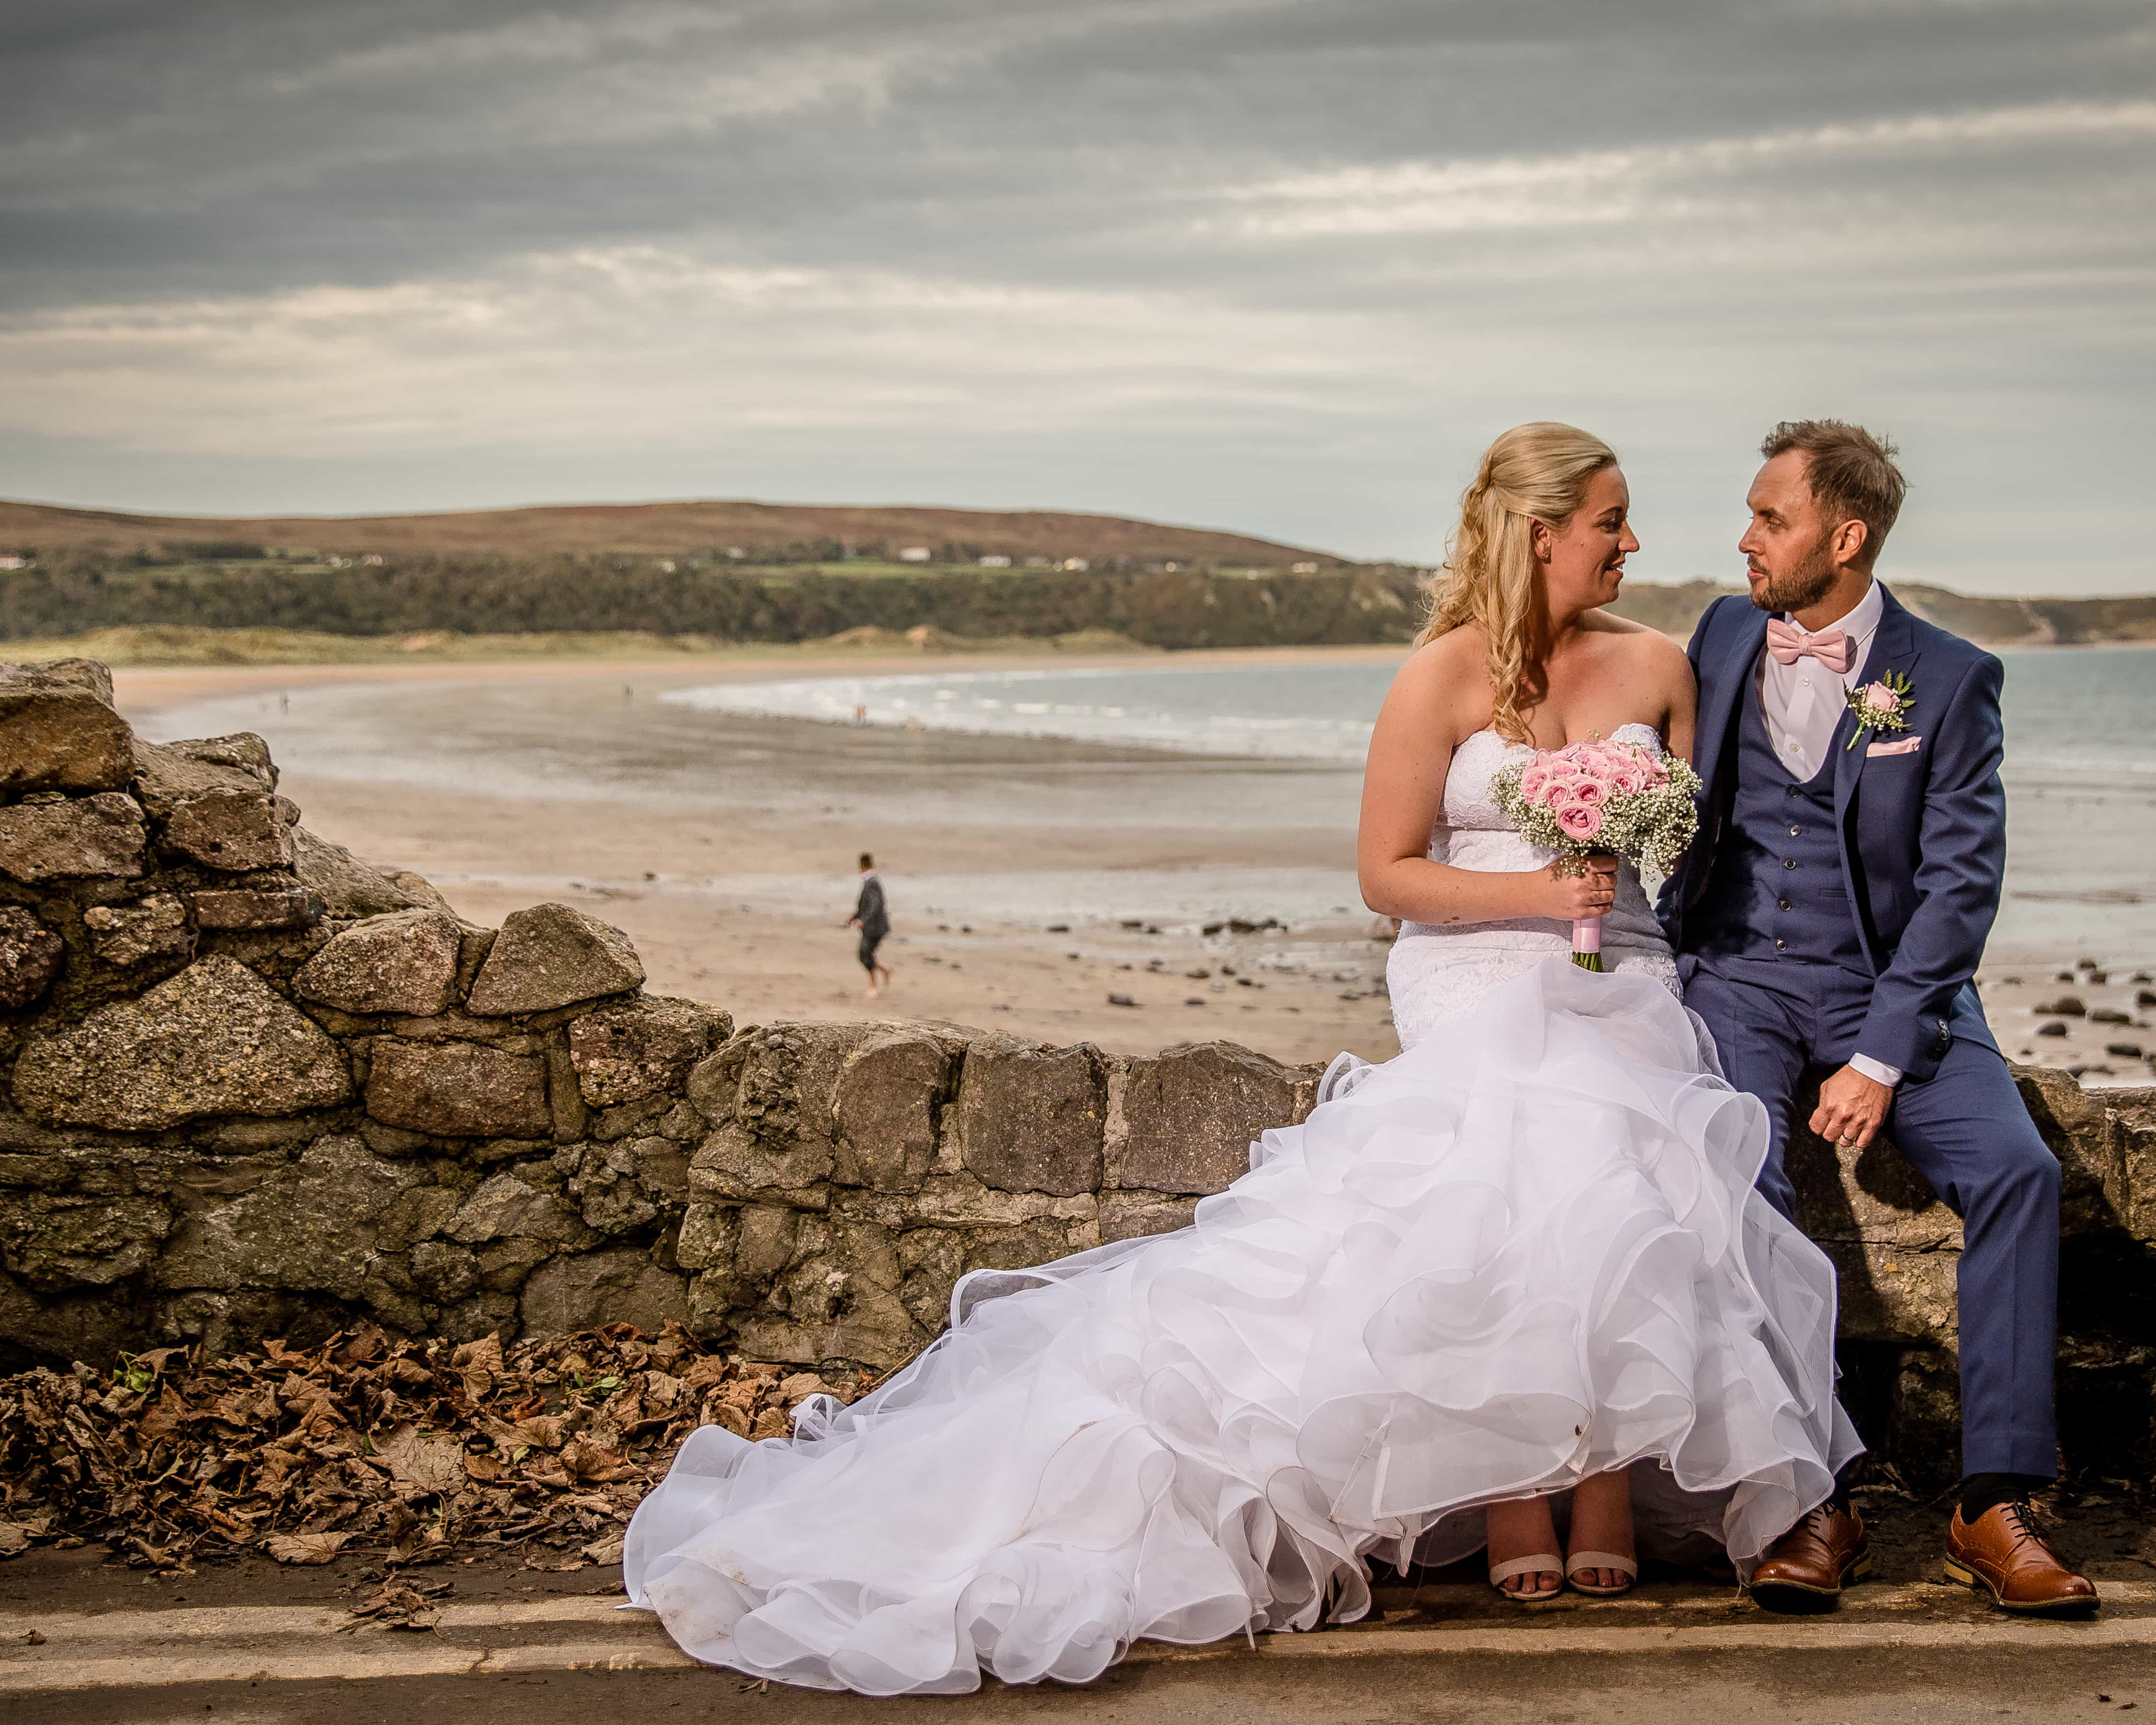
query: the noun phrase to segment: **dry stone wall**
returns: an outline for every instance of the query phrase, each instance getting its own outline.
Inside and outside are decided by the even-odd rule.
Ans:
[[[305,829],[260,739],[248,735],[158,745],[131,735],[100,665],[0,666],[0,1355],[93,1359],[173,1342],[222,1349],[278,1335],[303,1343],[358,1320],[449,1340],[680,1320],[759,1359],[886,1369],[907,1359],[942,1328],[952,1284],[969,1269],[1023,1267],[1101,1243],[1177,1227],[1245,1168],[1251,1138],[1308,1112],[1318,1075],[1219,1042],[1132,1059],[925,1023],[734,1024],[722,1009],[644,993],[642,964],[621,933],[570,906],[537,905],[488,930],[465,923],[423,879],[368,865]],[[2087,1092],[2060,1074],[2022,1071],[2023,1097],[2067,1175],[2061,1424],[2070,1465],[2113,1473],[2148,1463],[2156,1351],[2156,1091]],[[1845,1389],[1868,1436],[1915,1479],[1953,1471],[1956,1222],[1888,1144],[1845,1161],[1809,1137],[1792,1153],[1806,1224],[1841,1266]]]

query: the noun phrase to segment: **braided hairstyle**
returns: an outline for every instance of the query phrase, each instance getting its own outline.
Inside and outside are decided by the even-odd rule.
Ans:
[[[1426,643],[1471,622],[1482,627],[1487,644],[1487,670],[1493,692],[1492,726],[1507,742],[1532,741],[1520,706],[1536,586],[1531,524],[1537,521],[1558,532],[1581,505],[1589,480],[1618,458],[1601,439],[1566,424],[1544,421],[1521,424],[1501,434],[1486,451],[1461,500],[1460,519],[1448,543],[1448,558],[1431,582],[1431,613],[1416,644]]]

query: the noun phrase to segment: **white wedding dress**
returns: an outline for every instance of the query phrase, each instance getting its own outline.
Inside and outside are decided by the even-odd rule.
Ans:
[[[1403,1054],[1382,1065],[1337,1060],[1313,1114],[1252,1146],[1252,1169],[1177,1233],[1117,1242],[1029,1272],[978,1272],[954,1291],[952,1328],[909,1367],[850,1408],[822,1397],[798,1412],[794,1439],[750,1443],[716,1425],[696,1430],[633,1519],[624,1556],[628,1594],[698,1659],[793,1684],[878,1694],[966,1692],[988,1671],[1008,1681],[1093,1679],[1141,1637],[1186,1643],[1358,1618],[1369,1608],[1368,1561],[1449,1563],[1482,1546],[1482,1507],[1630,1464],[1641,1553],[1727,1556],[1741,1571],[1817,1502],[1859,1445],[1834,1399],[1835,1274],[1825,1256],[1752,1190],[1768,1137],[1763,1105],[1720,1081],[1702,1031],[1675,997],[1672,965],[1630,868],[1605,929],[1605,975],[1568,963],[1568,929],[1548,922],[1403,931],[1390,965]],[[1545,860],[1502,823],[1488,791],[1507,748],[1485,732],[1455,755],[1433,854],[1472,869],[1527,869]]]

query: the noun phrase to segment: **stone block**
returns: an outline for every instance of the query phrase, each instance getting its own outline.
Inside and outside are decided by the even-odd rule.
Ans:
[[[478,1292],[480,1282],[477,1258],[469,1249],[441,1240],[429,1240],[414,1246],[410,1255],[411,1275],[423,1292],[441,1305],[453,1305]]]
[[[200,929],[239,932],[275,931],[311,927],[322,920],[326,908],[322,900],[295,877],[270,877],[259,882],[232,888],[201,891],[189,895],[189,905],[195,922]]]
[[[143,811],[132,798],[117,791],[66,798],[23,803],[0,809],[0,872],[32,886],[60,880],[128,879],[141,876],[147,866]]]
[[[377,1250],[403,1246],[399,1200],[424,1185],[426,1175],[412,1163],[377,1158],[357,1137],[337,1136],[318,1140],[295,1163],[278,1169],[247,1193],[218,1209],[186,1219],[157,1266],[157,1281],[162,1287],[237,1291],[252,1289],[316,1290],[347,1300],[363,1299]]]
[[[966,1169],[988,1184],[1005,1190],[1040,1192],[1066,1196],[1097,1190],[1101,1178],[1106,1110],[1104,1089],[1092,1050],[1086,1047],[1043,1049],[1000,1039],[983,1039],[968,1048],[960,1078],[956,1105],[958,1154]]]
[[[1106,1160],[1108,1187],[1200,1195],[1219,1192],[1249,1169],[1249,1147],[1267,1129],[1297,1123],[1314,1101],[1315,1076],[1235,1045],[1217,1042],[1173,1047],[1154,1057],[1130,1059],[1111,1076]]]
[[[249,732],[213,738],[182,740],[160,744],[136,737],[133,746],[132,776],[136,793],[153,819],[167,822],[186,801],[218,792],[275,793],[278,775],[264,740]]]
[[[644,969],[626,935],[569,906],[547,904],[514,912],[506,918],[474,983],[466,1004],[470,1011],[482,1015],[508,1016],[542,1012],[641,987]]]
[[[1853,1241],[1918,1252],[1960,1245],[1959,1222],[1883,1132],[1862,1151],[1841,1151],[1799,1124],[1784,1148],[1785,1166],[1797,1194],[1795,1220],[1809,1236],[1819,1241]],[[1793,1111],[1799,1122],[1809,1117],[1812,1103],[1801,1096]]]
[[[754,1199],[783,1195],[783,1202],[824,1209],[836,1154],[834,1101],[840,1074],[853,1051],[894,1029],[887,1024],[783,1024],[738,1034],[691,1070],[690,1092],[719,1110],[722,1123],[704,1142],[691,1162],[691,1189],[705,1198]],[[727,1071],[737,1073],[731,1099],[722,1102],[713,1094]]]
[[[564,1195],[578,1204],[585,1223],[600,1234],[617,1235],[629,1233],[681,1209],[688,1197],[686,1159],[679,1147],[664,1138],[651,1137],[610,1144],[572,1145],[556,1153],[552,1165],[565,1176]]]
[[[573,1021],[568,1028],[569,1049],[582,1097],[592,1107],[608,1107],[680,1089],[694,1064],[708,1054],[714,1041],[731,1034],[731,1019],[692,1002],[679,999],[641,998],[601,1008]]]
[[[590,1113],[578,1089],[578,1076],[564,1035],[554,1035],[545,1040],[542,1051],[547,1064],[548,1096],[554,1119],[553,1136],[558,1142],[572,1143],[586,1137],[590,1127]]]
[[[0,1010],[21,1010],[41,999],[62,972],[65,957],[65,945],[59,935],[38,920],[30,910],[18,906],[0,906]]]
[[[675,1260],[685,1271],[721,1269],[732,1271],[740,1230],[738,1206],[691,1204],[685,1211],[675,1245]]]
[[[2156,1191],[2145,1174],[2136,1179],[2133,1122],[2146,1116],[2156,1091],[2122,1087],[2091,1092],[2063,1071],[2015,1066],[2014,1075],[2030,1117],[2061,1163],[2061,1230],[2066,1237],[2124,1230],[2137,1238],[2149,1238],[2144,1230],[2156,1217],[2143,1213]]]
[[[0,1266],[30,1286],[51,1293],[87,1286],[104,1286],[141,1271],[150,1264],[171,1229],[171,1214],[164,1204],[151,1198],[104,1193],[13,1191],[0,1206]]]
[[[540,1337],[572,1333],[609,1323],[625,1322],[649,1334],[656,1334],[669,1322],[686,1322],[690,1316],[686,1279],[660,1269],[644,1251],[631,1248],[559,1259],[537,1267],[524,1285],[519,1308],[525,1336]]]
[[[767,1285],[793,1260],[803,1220],[801,1212],[773,1206],[747,1205],[735,1212],[734,1271],[738,1277],[752,1285]],[[819,1233],[812,1233],[812,1241],[825,1238]]]
[[[1137,1191],[1112,1191],[1101,1194],[1100,1207],[1100,1235],[1104,1244],[1136,1237],[1172,1232],[1190,1224],[1199,1198],[1194,1196],[1173,1197],[1157,1193]]]
[[[975,1230],[914,1229],[898,1236],[897,1254],[901,1271],[901,1301],[920,1329],[932,1337],[947,1323],[953,1288],[962,1276],[979,1270],[1024,1271],[1065,1255],[1070,1247],[1065,1229],[1052,1222],[1039,1221],[1017,1227]],[[969,1292],[969,1301],[995,1296],[993,1288],[976,1283]]]
[[[467,1197],[444,1231],[452,1239],[468,1245],[482,1246],[506,1240],[526,1240],[553,1245],[579,1246],[590,1243],[593,1235],[560,1194],[541,1188],[513,1172],[504,1172],[490,1176]]]
[[[803,1216],[798,1222],[791,1258],[773,1279],[763,1301],[736,1312],[732,1327],[739,1347],[752,1358],[812,1365],[832,1359],[857,1361],[880,1368],[901,1364],[926,1343],[934,1331],[916,1321],[901,1296],[906,1274],[891,1232],[875,1223]]]
[[[294,977],[294,989],[303,997],[353,1014],[397,1014],[424,1018],[440,1014],[453,1004],[461,935],[456,919],[438,911],[414,909],[372,917],[339,931]]]
[[[13,1074],[13,1094],[23,1111],[41,1122],[152,1132],[201,1117],[232,1114],[280,1117],[343,1102],[352,1092],[350,1069],[344,1055],[322,1030],[273,992],[254,972],[228,956],[213,955],[198,960],[135,1000],[97,1009],[65,1031],[29,1038]]]
[[[1958,1334],[1956,1285],[1960,1252],[1949,1250],[1908,1250],[1892,1245],[1844,1240],[1820,1242],[1837,1270],[1840,1286],[1839,1333],[1844,1339],[1912,1346],[1951,1346]]]
[[[295,843],[272,793],[266,791],[229,788],[210,791],[178,802],[159,834],[159,847],[167,854],[229,872],[290,868],[295,860]]]
[[[828,1139],[766,1141],[734,1124],[714,1132],[690,1160],[690,1192],[703,1198],[747,1200],[772,1196],[820,1209],[828,1204],[828,1183],[833,1169],[834,1151]]]
[[[766,1034],[762,1027],[748,1026],[738,1029],[709,1055],[696,1063],[690,1071],[685,1086],[687,1101],[709,1124],[718,1126],[733,1119],[741,1079],[747,1062]]]
[[[968,1173],[932,1175],[902,1203],[886,1200],[876,1207],[909,1224],[969,1228],[1012,1226],[1044,1219],[1082,1223],[1097,1220],[1101,1200],[1091,1192],[1065,1197],[1039,1191],[1013,1193],[988,1186]],[[850,1210],[876,1204],[876,1198],[865,1192],[839,1194],[835,1206]]]
[[[837,1137],[832,1178],[839,1183],[896,1194],[917,1192],[935,1160],[940,1108],[949,1088],[951,1055],[942,1040],[927,1034],[894,1029],[874,1036],[849,1053],[837,1076],[833,1110]]]
[[[82,913],[94,954],[101,961],[123,968],[143,963],[182,961],[193,955],[197,938],[183,901],[176,894],[161,893],[132,901],[89,907]]]
[[[552,1117],[547,1101],[544,1063],[539,1057],[507,1054],[478,1044],[451,1042],[418,1044],[380,1037],[374,1041],[365,1096],[368,1115],[384,1124],[436,1137],[534,1139],[552,1137]]]
[[[322,901],[326,916],[340,920],[363,918],[413,907],[419,900],[382,873],[358,860],[343,847],[321,839],[302,827],[291,829],[294,850],[293,870],[301,882]]]
[[[93,792],[121,789],[127,784],[132,768],[132,732],[114,707],[110,672],[102,665],[89,660],[69,659],[35,665],[0,664],[0,793],[16,794],[40,791]]]

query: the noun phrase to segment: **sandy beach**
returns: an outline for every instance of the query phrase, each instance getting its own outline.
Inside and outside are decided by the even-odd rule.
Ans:
[[[520,906],[552,898],[584,906],[633,937],[658,990],[710,1001],[747,1024],[808,1018],[897,1017],[941,1019],[1131,1053],[1222,1036],[1294,1062],[1397,1051],[1382,980],[1387,948],[1355,891],[1353,852],[1359,773],[1337,762],[1198,756],[1024,737],[820,724],[695,711],[658,699],[668,691],[732,680],[947,670],[952,662],[918,653],[882,661],[852,655],[589,661],[121,670],[115,676],[122,707],[153,737],[255,729],[268,737],[310,827],[372,860],[423,872],[470,919],[491,924]],[[2108,953],[2096,925],[2073,949],[1989,966],[1979,980],[2008,1055],[2112,1082],[2147,1082],[2153,985],[2144,955]],[[856,852],[875,852],[893,904],[892,993],[867,1000],[848,931]],[[1178,665],[1397,659],[1397,648],[1176,655]],[[964,670],[995,669],[998,660],[973,654]]]
[[[1129,1052],[1224,1036],[1298,1063],[1351,1050],[1378,1059],[1397,1051],[1381,983],[1385,952],[1354,891],[1354,776],[1321,765],[1191,758],[1157,752],[710,716],[658,702],[665,689],[775,674],[768,660],[122,670],[115,675],[123,709],[150,736],[254,728],[268,735],[309,826],[367,859],[421,871],[470,919],[495,924],[511,910],[552,898],[583,906],[628,932],[643,955],[653,988],[720,1004],[745,1024],[803,1018],[902,1017],[942,1019]],[[875,852],[894,906],[893,991],[867,1000],[849,931],[855,854]],[[1259,932],[1227,927],[1243,908],[1232,884],[1213,890],[1224,864],[1229,875],[1285,875],[1327,902],[1317,922]],[[357,743],[330,760],[308,718],[336,728],[352,695],[374,716],[373,747],[405,752],[392,768]],[[1239,792],[1254,775],[1281,776],[1308,822],[1286,829],[1252,824]],[[779,674],[934,668],[918,656],[890,661],[793,660]]]

